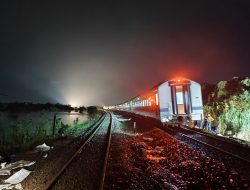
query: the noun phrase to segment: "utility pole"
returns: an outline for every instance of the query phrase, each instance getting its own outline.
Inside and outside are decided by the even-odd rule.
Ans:
[[[53,122],[53,127],[52,125],[53,129],[52,134],[54,136],[55,135],[55,131],[56,117],[56,113],[54,113]]]

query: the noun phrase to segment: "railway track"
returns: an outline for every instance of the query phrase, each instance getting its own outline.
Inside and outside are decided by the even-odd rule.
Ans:
[[[181,128],[171,127],[169,126],[162,129],[175,138],[187,144],[193,148],[203,152],[207,155],[214,157],[217,160],[221,162],[229,168],[236,174],[238,173],[243,176],[246,181],[250,182],[250,164],[249,155],[250,151],[246,147],[242,147],[233,143],[229,143],[226,141],[221,141],[217,138],[214,138],[209,135],[204,135],[200,133],[180,127]]]
[[[190,131],[195,131],[196,133],[211,137],[211,138],[218,139],[220,141],[224,141],[230,144],[237,145],[235,146],[245,147],[245,148],[250,150],[250,146],[249,142],[243,140],[232,138],[230,138],[222,136],[218,136],[212,133],[213,134],[209,133],[208,133],[200,129],[193,128],[189,128],[185,127],[183,128]]]
[[[94,127],[88,133],[84,139],[83,138],[82,144],[78,150],[74,154],[62,167],[46,185],[46,190],[53,189],[61,189],[59,190],[68,189],[66,190],[75,189],[103,189],[104,182],[109,151],[110,144],[111,140],[112,124],[112,113],[106,112],[100,119]]]
[[[168,126],[169,129],[176,132],[181,136],[184,138],[197,142],[204,145],[205,146],[216,150],[231,157],[233,157],[245,163],[250,165],[250,149],[235,142],[229,141],[222,138],[216,137],[212,135],[206,134],[205,133],[181,127],[179,128],[173,128]]]
[[[166,131],[176,137],[178,136],[203,145],[210,148],[220,152],[225,155],[232,157],[248,165],[250,165],[250,150],[249,146],[245,146],[235,141],[221,137],[209,134],[204,132],[191,129],[184,127],[174,127],[171,125],[166,126],[168,127],[162,126],[162,125],[160,121],[154,118],[147,117],[132,113],[124,112],[122,113],[130,115],[136,118],[142,120],[146,120],[153,124],[154,125]]]

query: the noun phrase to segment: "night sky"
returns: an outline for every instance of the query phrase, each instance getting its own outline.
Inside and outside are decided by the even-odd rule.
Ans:
[[[24,101],[61,103],[74,105],[109,105],[116,104],[141,93],[162,81],[176,77],[185,77],[201,82],[215,83],[221,80],[227,80],[235,76],[250,76],[250,6],[247,1],[234,0],[164,1],[119,1],[103,1],[103,3],[94,3],[94,1],[71,1],[53,0],[45,1],[7,0],[0,2],[0,95],[0,102],[13,101]]]

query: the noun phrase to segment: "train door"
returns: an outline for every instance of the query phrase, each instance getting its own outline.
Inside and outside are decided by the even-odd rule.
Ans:
[[[190,94],[190,90],[189,85],[173,85],[172,87],[171,85],[172,101],[173,109],[173,113],[177,115],[189,115],[191,110],[190,111],[191,107]]]

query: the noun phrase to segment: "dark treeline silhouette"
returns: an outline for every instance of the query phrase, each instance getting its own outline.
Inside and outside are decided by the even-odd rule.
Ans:
[[[202,86],[202,93],[203,103],[206,104],[207,104],[212,101],[211,98],[212,92],[213,94],[216,90],[217,86],[216,84],[210,84],[206,82],[205,82],[201,84]]]
[[[250,93],[250,89],[249,78],[245,77],[233,77],[233,78],[227,81],[220,81],[220,82],[216,84],[202,83],[202,89],[203,103],[206,105],[214,105],[215,102],[222,102],[228,99],[232,96],[237,96],[244,92],[245,91],[249,91]]]
[[[83,106],[82,106],[78,108],[78,112],[81,113],[82,113],[87,110],[87,108]]]
[[[0,103],[0,111],[11,112],[16,112],[14,113],[23,112],[28,112],[43,111],[41,110],[48,111],[62,111],[69,112],[73,110],[75,110],[76,109],[70,106],[72,105],[68,105],[56,104],[47,103],[45,104],[37,103],[37,104],[29,102],[14,102],[12,103]]]

